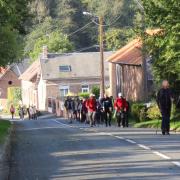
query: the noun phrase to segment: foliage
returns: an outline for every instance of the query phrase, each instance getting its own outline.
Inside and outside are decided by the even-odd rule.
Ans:
[[[77,95],[81,98],[89,98],[89,95],[91,94],[87,93],[80,93]]]
[[[1,39],[0,46],[0,65],[2,66],[6,66],[6,65],[15,61],[18,61],[23,53],[22,54],[23,46],[23,42],[21,36],[25,34],[26,30],[25,29],[26,25],[26,21],[27,21],[29,17],[29,13],[28,4],[31,0],[23,0],[19,1],[15,0],[0,0],[0,35]]]
[[[0,143],[3,143],[5,139],[5,138],[7,135],[9,131],[9,129],[11,126],[11,122],[6,120],[0,120]]]
[[[99,98],[100,94],[100,87],[98,86],[93,86],[91,90],[91,94],[92,93],[97,97],[95,98]]]
[[[146,44],[148,54],[152,56],[153,66],[153,71],[156,82],[160,82],[163,79],[168,79],[172,84],[174,88],[177,81],[178,80],[180,80],[180,54],[179,50],[180,44],[179,40],[180,24],[178,17],[180,17],[180,1],[178,0],[171,0],[171,2],[162,0],[156,1],[155,0],[151,1],[146,0],[142,0],[145,11],[145,16],[146,24],[151,28],[158,28],[162,30],[162,32],[156,35],[146,38],[145,44]]]
[[[5,66],[10,63],[14,63],[12,62],[19,60],[23,54],[23,47],[22,38],[19,34],[17,30],[13,30],[12,31],[11,26],[3,26],[1,27],[0,28],[0,35],[1,39],[0,46],[0,66]]]
[[[160,119],[161,118],[161,114],[159,109],[157,105],[158,104],[152,104],[154,105],[150,105],[152,106],[148,108],[147,113],[147,117],[152,120],[156,119]]]
[[[14,106],[16,110],[16,114],[18,113],[17,110],[22,99],[21,92],[21,88],[17,87],[9,87],[8,90],[8,109],[9,111],[10,107],[12,103],[13,105]]]
[[[138,123],[140,120],[144,120],[142,119],[144,118],[142,113],[143,113],[144,110],[145,112],[145,105],[142,103],[133,103],[131,107],[131,111],[133,118],[135,118]]]
[[[125,45],[126,45],[127,42],[132,39],[133,36],[134,38],[134,34],[133,30],[129,29],[124,29],[112,28],[110,29],[106,32],[105,37],[106,45],[108,50],[116,50],[120,48]]]
[[[43,35],[42,37],[37,39],[35,42],[33,49],[29,53],[30,57],[34,60],[36,60],[42,50],[43,45],[47,45],[48,49],[49,52],[54,53],[52,52],[62,53],[67,52],[73,49],[73,45],[70,42],[67,36],[62,33],[58,31],[53,31],[53,32],[47,35]]]

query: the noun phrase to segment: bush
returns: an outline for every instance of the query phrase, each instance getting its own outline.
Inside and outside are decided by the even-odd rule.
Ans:
[[[132,103],[131,110],[133,118],[135,118],[137,122],[141,121],[146,119],[146,106],[142,103],[134,103],[133,105]]]
[[[88,98],[90,94],[88,93],[79,93],[78,96],[82,98]]]
[[[161,114],[157,105],[158,104],[153,104],[153,106],[152,104],[150,108],[148,108],[147,113],[147,117],[150,119],[155,120],[156,119],[160,119],[161,118]]]
[[[7,109],[8,107],[7,111],[9,115],[10,112],[9,111],[11,104],[13,104],[15,108],[15,115],[18,115],[18,111],[19,105],[22,100],[21,95],[21,88],[17,87],[9,87],[8,90],[8,105]]]
[[[100,94],[100,88],[97,86],[93,86],[91,92],[92,93],[96,96],[97,100],[99,98]]]

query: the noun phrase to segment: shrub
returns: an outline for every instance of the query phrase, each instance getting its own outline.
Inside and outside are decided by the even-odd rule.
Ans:
[[[133,105],[132,103],[131,110],[133,118],[135,118],[137,122],[138,122],[145,119],[145,117],[144,117],[146,110],[145,112],[146,106],[142,103],[134,103]]]
[[[158,119],[159,119],[161,118],[161,114],[157,105],[158,104],[152,104],[154,105],[150,105],[152,106],[148,108],[147,112],[147,116],[148,118],[153,120]]]
[[[91,92],[92,93],[97,97],[95,98],[99,98],[100,94],[100,88],[97,86],[93,86]]]
[[[79,93],[78,96],[82,98],[88,98],[90,94],[88,93]]]

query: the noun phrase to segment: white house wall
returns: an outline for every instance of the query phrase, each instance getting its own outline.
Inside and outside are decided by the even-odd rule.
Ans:
[[[42,111],[46,110],[46,81],[42,79],[42,74],[38,85],[38,98],[39,110],[43,110]]]

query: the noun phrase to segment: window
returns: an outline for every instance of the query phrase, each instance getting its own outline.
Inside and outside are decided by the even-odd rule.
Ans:
[[[71,66],[67,65],[61,65],[63,66],[59,66],[59,71],[62,72],[70,72],[71,70]]]
[[[82,93],[90,92],[89,91],[89,85],[82,85]]]
[[[60,86],[60,97],[65,97],[69,92],[69,86]]]

